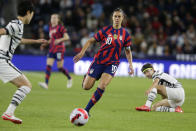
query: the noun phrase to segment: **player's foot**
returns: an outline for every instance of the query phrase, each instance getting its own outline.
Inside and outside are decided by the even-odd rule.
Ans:
[[[175,112],[183,113],[184,112],[180,106],[178,106],[175,108]]]
[[[69,79],[67,82],[67,88],[71,88],[72,86],[72,79]]]
[[[48,89],[48,85],[44,82],[40,82],[38,83],[39,85],[40,86],[45,89]]]
[[[147,112],[151,111],[150,107],[146,106],[147,105],[143,105],[139,107],[136,107],[136,110],[141,111],[147,111]]]
[[[85,110],[88,114],[89,117],[91,117],[90,112],[86,110]]]
[[[22,120],[18,118],[13,115],[9,115],[5,113],[2,115],[3,120],[8,120],[16,124],[22,124]]]

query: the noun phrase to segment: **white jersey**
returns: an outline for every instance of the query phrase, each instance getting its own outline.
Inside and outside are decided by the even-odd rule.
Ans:
[[[15,19],[8,23],[8,24],[5,28],[6,32],[7,30],[7,35],[2,35],[0,38],[0,58],[5,59],[9,59],[11,60],[15,51],[15,50],[19,44],[22,38],[23,34],[23,30],[24,26],[22,22],[22,21],[18,20],[20,19]]]
[[[157,84],[162,85],[163,85],[170,88],[176,88],[181,87],[183,86],[179,83],[181,82],[179,82],[172,76],[166,73],[161,72],[157,71],[155,71],[155,72],[152,76],[153,82],[157,77],[159,79],[159,83]]]

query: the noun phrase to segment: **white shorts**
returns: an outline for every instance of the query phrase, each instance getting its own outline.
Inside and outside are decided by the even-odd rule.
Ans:
[[[19,69],[14,66],[10,60],[2,59],[0,59],[0,79],[5,83],[6,83],[22,75],[22,73]]]
[[[168,102],[170,105],[170,106],[174,108],[178,106],[182,106],[184,102],[185,98],[185,93],[183,88],[182,87],[176,88],[172,88],[166,87],[166,90],[168,98]]]

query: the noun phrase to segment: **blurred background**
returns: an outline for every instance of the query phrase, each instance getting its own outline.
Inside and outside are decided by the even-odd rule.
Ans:
[[[122,8],[126,14],[126,18],[123,25],[128,29],[132,37],[132,46],[131,46],[134,59],[149,60],[155,59],[166,60],[196,62],[196,11],[196,0],[112,0],[41,0],[32,0],[35,6],[35,14],[30,24],[31,25],[25,25],[25,29],[24,38],[43,38],[48,39],[50,16],[53,13],[59,13],[70,37],[70,41],[65,42],[66,48],[65,56],[73,56],[80,51],[83,46],[88,39],[103,26],[111,24],[111,15],[113,10],[118,7]],[[21,0],[0,0],[0,27],[6,26],[7,22],[18,15],[16,10],[17,4]],[[18,54],[41,55],[47,55],[47,49],[43,51],[39,51],[39,45],[32,45],[28,46],[20,45],[16,52]],[[93,57],[99,48],[98,44],[94,44],[93,47],[89,48],[86,54],[87,57]],[[122,52],[122,57],[125,57],[124,52]]]

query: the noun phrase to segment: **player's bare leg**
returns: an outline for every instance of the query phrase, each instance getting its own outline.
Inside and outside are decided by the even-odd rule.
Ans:
[[[51,70],[55,60],[54,58],[47,58],[47,64],[45,76],[45,82],[41,82],[37,83],[40,84],[38,85],[45,89],[48,89],[48,85],[51,73]]]
[[[157,93],[161,95],[163,99],[164,98],[168,98],[167,97],[166,87],[162,85],[158,85],[160,86],[157,86]]]
[[[155,108],[151,109],[151,107],[152,103],[156,97],[157,94],[159,94],[163,97],[161,98],[167,98],[167,96],[166,87],[161,85],[157,86],[157,87],[152,89],[150,93],[148,95],[148,100],[147,100],[145,105],[138,107],[136,107],[136,110],[141,111],[149,111],[154,110],[157,108],[153,109]]]
[[[151,109],[152,109],[152,111],[167,112],[178,112],[183,113],[183,111],[180,106],[174,107],[176,108],[171,107],[168,101],[168,99],[164,99],[154,104]]]
[[[178,107],[171,107],[171,105],[169,103],[167,98],[168,98],[166,90],[166,87],[165,86],[161,86],[161,85],[157,87],[157,90],[158,94],[159,94],[163,97],[161,98],[166,98],[154,104],[151,109],[153,111],[168,112],[183,112],[181,108],[182,107],[176,106]]]
[[[110,83],[113,77],[112,75],[111,77],[111,75],[107,73],[103,73],[100,79],[100,81],[98,87],[103,90],[105,90],[106,86]]]
[[[168,99],[164,99],[162,100],[157,102],[153,105],[152,106],[151,110],[154,111],[156,111],[157,108],[161,106],[167,107],[171,107],[170,106],[168,102]]]
[[[25,75],[22,75],[18,77],[11,81],[11,83],[15,85],[15,86],[19,88],[17,90],[13,96],[10,104],[5,112],[2,116],[3,120],[8,120],[16,124],[21,124],[22,122],[22,120],[14,116],[14,113],[16,108],[24,99],[28,93],[30,93],[32,86],[28,79],[27,79]]]
[[[106,87],[111,81],[113,77],[109,74],[105,73],[104,72],[101,76],[99,85],[98,87],[91,98],[85,109],[88,113],[92,107],[98,102],[104,92],[104,91]]]
[[[82,84],[83,88],[83,89],[88,90],[92,88],[94,86],[96,79],[88,75],[86,75]]]
[[[68,71],[63,67],[64,63],[64,60],[63,59],[59,61],[57,61],[57,66],[60,72],[62,72],[68,79],[67,84],[67,88],[71,88],[72,86],[72,80],[71,76],[70,76]]]

